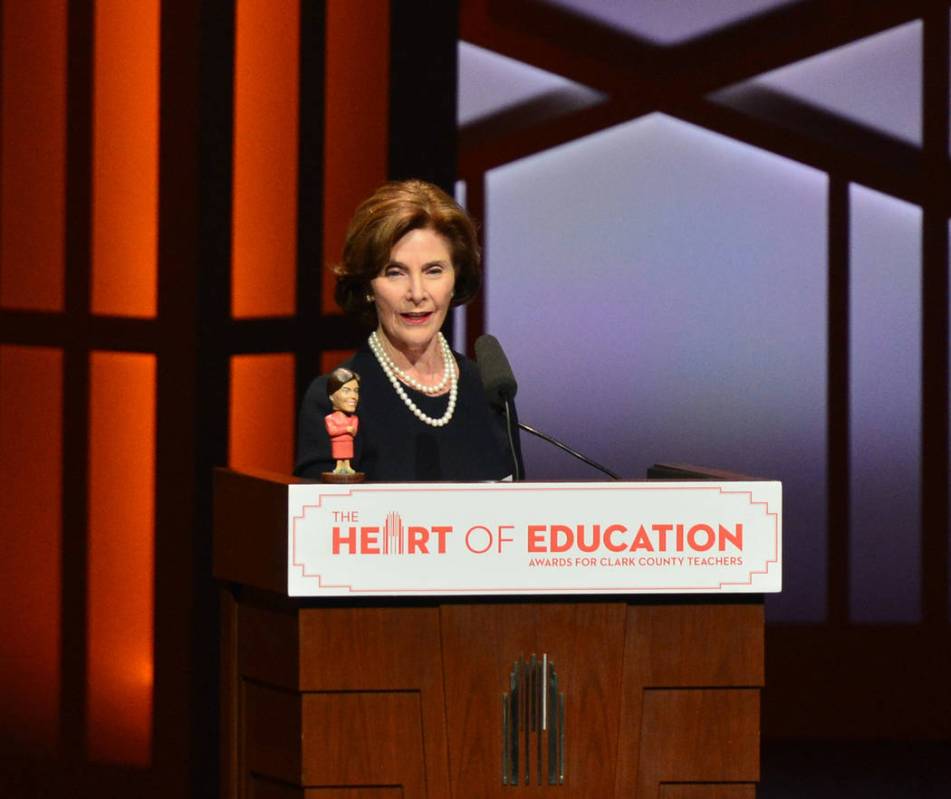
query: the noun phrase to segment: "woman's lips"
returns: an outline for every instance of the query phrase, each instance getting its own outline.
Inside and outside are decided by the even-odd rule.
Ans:
[[[424,325],[431,317],[433,312],[409,312],[399,314],[405,323],[411,325]]]

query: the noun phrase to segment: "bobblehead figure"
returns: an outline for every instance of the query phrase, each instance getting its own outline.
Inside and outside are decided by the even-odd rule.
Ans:
[[[359,482],[364,476],[352,468],[351,461],[354,455],[354,438],[357,432],[359,421],[355,413],[359,400],[359,375],[346,368],[337,368],[330,374],[327,385],[328,397],[334,410],[325,417],[325,426],[331,442],[331,457],[336,460],[335,470],[323,474],[325,479],[335,482]]]

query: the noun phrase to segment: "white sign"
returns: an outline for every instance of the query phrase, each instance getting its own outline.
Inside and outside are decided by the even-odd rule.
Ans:
[[[647,482],[599,483],[360,484],[356,485],[293,484],[289,486],[288,589],[290,596],[693,593],[772,592],[781,591],[782,488],[779,482]]]

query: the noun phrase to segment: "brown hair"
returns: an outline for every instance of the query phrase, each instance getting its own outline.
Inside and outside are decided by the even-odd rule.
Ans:
[[[419,179],[385,183],[359,206],[351,221],[346,235],[342,262],[335,270],[336,276],[335,299],[344,311],[372,324],[377,320],[374,303],[367,300],[370,281],[378,276],[388,263],[393,246],[405,235],[415,229],[430,229],[444,237],[449,244],[455,281],[452,305],[463,305],[474,297],[481,283],[480,256],[474,223],[465,210],[437,186]]]
[[[360,378],[359,374],[344,367],[338,367],[331,372],[327,381],[327,391],[328,399],[346,384],[354,380],[359,384]]]

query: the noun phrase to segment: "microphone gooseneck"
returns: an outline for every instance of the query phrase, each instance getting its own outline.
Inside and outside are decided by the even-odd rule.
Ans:
[[[612,470],[591,459],[562,442],[547,434],[519,421],[518,427],[523,430],[534,435],[559,448],[576,458],[616,480],[621,480],[620,476]]]

